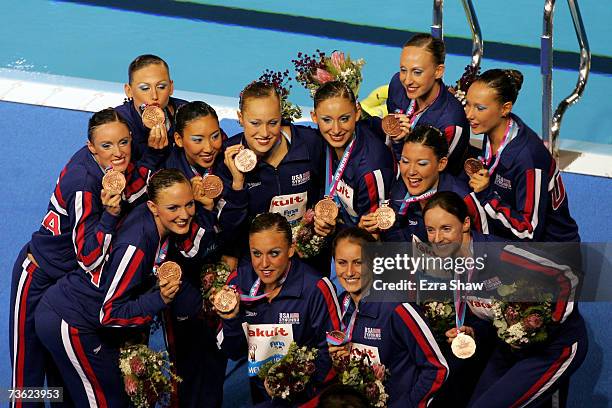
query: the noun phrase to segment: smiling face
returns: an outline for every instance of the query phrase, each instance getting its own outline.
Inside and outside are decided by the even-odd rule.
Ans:
[[[195,213],[195,202],[190,184],[183,182],[178,182],[162,189],[157,193],[156,202],[150,200],[146,203],[154,216],[161,238],[169,234],[183,235],[189,232],[191,222]]]
[[[168,71],[162,63],[154,63],[145,66],[137,70],[132,73],[132,82],[124,85],[125,94],[129,98],[133,98],[133,103],[138,112],[141,105],[156,105],[164,109],[168,104],[169,98],[173,92],[173,81],[170,79]]]
[[[507,123],[505,119],[512,109],[512,102],[501,103],[495,90],[484,83],[477,81],[472,84],[468,89],[465,108],[466,116],[469,122],[471,129],[474,134],[487,134],[496,133],[501,130],[503,132]]]
[[[249,245],[252,265],[257,275],[263,284],[267,291],[277,287],[279,282],[282,278],[287,270],[290,260],[294,253],[294,248],[283,233],[273,228],[250,234],[249,237]]]
[[[455,254],[464,242],[466,233],[470,232],[470,220],[468,216],[464,221],[460,220],[454,215],[448,212],[439,206],[427,210],[424,216],[424,221],[428,237],[428,241],[433,244],[432,248],[436,254],[441,257],[447,257]]]
[[[404,144],[399,166],[402,179],[407,187],[408,191],[413,197],[424,193],[436,185],[439,179],[439,173],[443,171],[447,163],[447,158],[442,156],[441,160],[437,158],[432,148],[419,143],[413,143],[409,142]]]
[[[87,142],[88,148],[100,166],[105,169],[110,167],[117,171],[123,172],[126,170],[131,158],[131,138],[129,130],[127,126],[119,121],[115,121],[102,124],[94,128],[91,140]]]
[[[437,92],[436,84],[437,80],[441,79],[444,73],[444,64],[436,64],[433,55],[424,48],[412,46],[403,47],[400,57],[400,65],[399,78],[406,91],[407,96],[411,99],[418,99],[427,100],[432,92]]]
[[[360,117],[361,111],[359,106],[351,102],[348,98],[338,97],[333,97],[320,102],[311,114],[312,120],[317,123],[320,132],[328,144],[336,149],[343,148],[348,144],[355,131],[356,123]]]
[[[218,120],[212,115],[202,116],[188,122],[184,128],[182,137],[178,132],[174,135],[176,144],[184,149],[187,160],[192,165],[196,164],[204,168],[211,168],[216,157],[222,147],[222,138]]]
[[[259,156],[265,155],[272,149],[281,136],[281,121],[280,100],[273,92],[269,96],[256,98],[251,97],[243,101],[243,109],[237,113],[240,124],[244,127],[244,135],[250,149],[254,151]]]
[[[359,243],[352,239],[344,238],[337,242],[334,257],[336,272],[340,283],[345,290],[354,298],[360,296],[362,291],[362,261],[362,257],[361,253],[362,247]]]

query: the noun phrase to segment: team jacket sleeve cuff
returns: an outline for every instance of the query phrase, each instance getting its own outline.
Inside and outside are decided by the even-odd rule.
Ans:
[[[120,219],[120,216],[116,216],[112,214],[105,210],[102,214],[100,218],[100,225],[102,230],[106,233],[113,233],[117,224]]]

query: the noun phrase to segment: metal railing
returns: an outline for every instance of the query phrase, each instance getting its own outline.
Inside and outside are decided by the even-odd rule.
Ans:
[[[443,33],[443,0],[433,0],[433,22],[431,28],[431,35],[435,38],[442,39],[444,38]]]
[[[483,43],[481,31],[480,27],[475,11],[472,0],[462,0],[462,2],[472,35],[472,60],[471,65],[477,69],[480,65],[483,53]]]
[[[552,115],[552,98],[553,94],[552,83],[553,57],[553,21],[555,0],[546,0],[544,7],[543,32],[541,39],[541,69],[543,85],[542,108],[542,137],[554,158],[558,161],[559,154],[558,139],[562,119],[567,108],[578,101],[584,90],[587,82],[591,64],[591,56],[588,42],[577,0],[567,0],[580,49],[580,56],[579,75],[576,86],[572,93],[561,101]]]

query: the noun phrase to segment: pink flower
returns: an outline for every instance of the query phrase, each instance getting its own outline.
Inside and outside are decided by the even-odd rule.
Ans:
[[[130,396],[133,396],[137,394],[138,390],[138,381],[134,376],[130,375],[124,378],[124,384],[126,393]]]
[[[515,311],[513,307],[509,306],[508,307],[505,312],[504,316],[507,322],[511,325],[516,323],[519,319],[519,315],[517,311]]]
[[[342,71],[342,66],[345,62],[344,52],[334,51],[331,56],[331,60],[332,64],[338,71]]]
[[[365,393],[369,400],[372,401],[377,401],[379,396],[379,389],[376,383],[368,383],[365,387]]]
[[[202,287],[204,291],[208,290],[212,287],[215,277],[216,276],[212,273],[206,273],[202,278]]]
[[[315,372],[315,367],[314,363],[310,362],[306,362],[305,366],[305,370],[306,374],[311,375]]]
[[[381,364],[374,364],[372,367],[373,371],[375,376],[378,380],[383,381],[385,376],[385,366]]]
[[[136,356],[135,356],[130,359],[130,366],[132,373],[138,377],[141,377],[144,373],[145,375],[145,368],[144,363],[140,357]]]
[[[536,314],[530,314],[530,315],[525,318],[524,317],[523,324],[527,330],[535,330],[539,329],[542,325],[543,321],[540,315]]]
[[[314,210],[310,209],[308,209],[304,215],[302,219],[302,221],[306,224],[311,224],[313,221],[314,223],[314,217],[315,213]]]
[[[321,69],[322,68],[317,68],[315,78],[320,84],[324,84],[325,83],[333,80],[333,78],[331,74],[325,70]]]

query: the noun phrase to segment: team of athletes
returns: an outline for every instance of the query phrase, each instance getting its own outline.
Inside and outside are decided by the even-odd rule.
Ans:
[[[443,83],[445,43],[426,34],[415,35],[402,47],[399,72],[390,79],[387,109],[399,122],[399,131],[387,135],[379,118],[365,118],[351,88],[341,81],[328,81],[316,91],[311,115],[316,127],[300,126],[282,119],[279,92],[271,85],[257,81],[246,86],[240,97],[238,116],[243,132],[228,138],[220,127],[216,111],[204,101],[189,102],[172,97],[174,86],[167,63],[155,55],[140,55],[130,64],[124,104],[95,113],[89,121],[86,145],[75,153],[61,172],[40,227],[19,253],[12,275],[10,334],[13,388],[64,386],[64,406],[119,407],[130,406],[118,365],[120,347],[128,343],[146,342],[152,322],[160,318],[169,354],[182,381],[171,399],[175,407],[221,407],[227,359],[248,359],[252,404],[278,404],[253,369],[269,355],[265,336],[272,330],[276,340],[319,348],[315,373],[299,404],[329,406],[330,401],[360,403],[359,395],[333,400],[334,359],[360,349],[388,368],[388,405],[401,407],[450,406],[491,407],[544,406],[556,391],[567,389],[567,380],[585,359],[587,340],[584,323],[572,298],[557,302],[553,315],[555,327],[545,344],[536,348],[513,349],[497,337],[491,325],[491,307],[484,298],[468,304],[466,323],[448,329],[443,340],[435,337],[419,303],[369,301],[362,282],[362,246],[371,242],[425,242],[459,249],[487,241],[579,242],[578,227],[570,215],[558,165],[535,133],[512,111],[524,78],[517,70],[492,69],[480,74],[468,89],[464,107]],[[232,310],[202,314],[200,269],[222,259],[234,270],[228,281],[236,296]],[[292,227],[323,198],[333,201],[339,210],[336,218],[315,213],[314,230],[327,244],[318,257],[301,260],[293,244]],[[568,272],[548,257],[544,272],[541,258],[512,253],[512,247],[488,259],[486,270],[494,275],[497,262],[516,263],[517,268],[563,281]],[[449,344],[458,334],[474,337],[479,348],[472,360],[457,359]],[[102,179],[109,170],[124,173],[124,191],[104,189]],[[150,127],[143,123],[143,109],[149,105],[162,109],[164,120]],[[389,205],[396,216],[392,228],[380,229],[376,209]],[[181,266],[181,279],[157,275],[157,268],[170,259]],[[216,198],[205,193],[205,180],[214,175],[223,183]],[[253,169],[245,169],[235,158],[247,149],[257,157]],[[342,345],[328,344],[328,333],[341,330],[347,338]],[[464,173],[464,162],[470,157],[479,157],[480,168]],[[470,133],[483,136],[482,150],[469,146]],[[37,405],[15,400],[13,406]]]

